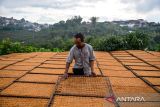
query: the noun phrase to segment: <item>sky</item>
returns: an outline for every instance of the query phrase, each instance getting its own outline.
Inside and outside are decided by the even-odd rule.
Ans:
[[[102,22],[103,21],[124,20],[137,19],[144,19],[151,22],[160,22],[160,0],[0,0],[0,16],[7,17],[12,17],[16,19],[19,19],[24,18],[29,21],[34,22],[42,23],[42,24],[46,23],[51,24],[56,23],[62,20],[66,20],[73,17],[73,16],[77,16],[80,15],[83,19],[83,21],[89,21],[90,17],[94,16],[98,17],[98,21]]]

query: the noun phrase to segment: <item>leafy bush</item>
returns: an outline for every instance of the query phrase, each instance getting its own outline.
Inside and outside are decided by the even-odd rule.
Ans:
[[[22,44],[19,42],[13,42],[8,38],[7,38],[3,40],[2,41],[0,44],[0,52],[1,56],[3,54],[15,53],[30,52],[48,52],[53,51],[54,52],[58,52],[63,51],[57,48],[52,49],[38,48],[31,46],[26,46]]]
[[[126,34],[128,35],[120,36],[113,36],[98,38],[100,37],[90,37],[86,38],[86,42],[90,44],[94,47],[94,50],[107,51],[121,50],[134,49],[148,49],[149,45],[149,36],[146,34],[142,32],[133,32],[131,33]]]
[[[124,41],[126,49],[143,49],[147,48],[147,47],[149,43],[149,38],[147,34],[140,32],[132,32],[134,33],[130,33],[124,37]]]
[[[155,49],[156,51],[160,51],[160,44],[157,44],[156,48]]]
[[[106,39],[103,41],[104,43],[103,42],[104,48],[105,51],[110,51],[119,50],[123,49],[123,40],[119,37],[114,36],[110,37]]]
[[[9,38],[2,40],[0,50],[1,54],[7,54],[12,53],[12,49],[15,48],[12,46],[14,46],[11,42]]]
[[[106,35],[102,37],[94,36],[87,36],[85,40],[85,42],[92,45],[94,49],[95,50],[102,51],[106,51],[123,50],[132,49],[132,50],[136,49],[140,49],[142,50],[146,49],[160,51],[160,45],[157,41],[156,44],[153,39],[151,40],[149,36],[145,33],[141,32],[133,32],[122,36],[115,36],[111,35],[111,36]],[[73,45],[72,39],[67,39],[55,38],[52,42],[51,44],[47,44],[43,46],[40,46],[37,44],[40,47],[38,48],[31,45],[29,46],[24,45],[19,42],[13,42],[8,38],[3,40],[0,43],[0,54],[7,54],[17,52],[50,52],[48,51],[57,52],[66,51],[70,49]],[[159,36],[155,37],[158,38],[158,37]]]

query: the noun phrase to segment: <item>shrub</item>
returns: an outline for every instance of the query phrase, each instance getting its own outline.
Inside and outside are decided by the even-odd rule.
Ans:
[[[57,52],[61,51],[61,50],[57,48],[51,49],[53,50],[49,49],[42,48],[38,48],[31,46],[27,46],[23,45],[19,42],[13,42],[8,38],[7,38],[3,40],[2,41],[0,44],[0,52],[1,56],[3,54],[15,53],[30,52],[47,52],[52,51]]]
[[[155,50],[160,52],[160,44],[157,44],[156,48],[155,49]]]
[[[106,51],[109,51],[120,50],[124,48],[124,44],[122,38],[114,36],[113,36],[111,37],[110,37],[106,39],[102,42],[101,46],[103,46],[103,48],[102,49]]]
[[[134,33],[130,33],[124,37],[124,41],[126,49],[143,49],[147,48],[149,42],[149,38],[147,34],[140,32],[132,32]]]

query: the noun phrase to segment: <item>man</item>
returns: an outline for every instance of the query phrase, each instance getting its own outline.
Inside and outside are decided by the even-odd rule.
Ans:
[[[74,41],[75,45],[71,48],[67,59],[66,62],[66,66],[65,71],[64,78],[67,78],[68,76],[68,72],[71,62],[72,64],[72,62],[74,58],[75,62],[73,70],[74,75],[83,75],[88,76],[95,75],[94,70],[94,64],[95,58],[92,46],[86,43],[84,43],[84,37],[81,33],[77,33],[79,34],[74,35]]]

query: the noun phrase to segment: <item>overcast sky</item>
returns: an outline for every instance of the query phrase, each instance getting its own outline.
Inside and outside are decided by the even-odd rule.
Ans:
[[[142,18],[146,20],[151,21],[160,22],[160,0],[0,0],[0,16],[11,17],[13,17],[17,19],[25,18],[27,20],[34,22],[43,23],[47,23],[52,24],[57,22],[61,20],[66,20],[76,15],[79,15],[85,19],[82,20],[88,21],[90,17],[94,16],[99,17],[99,21],[105,21],[120,20],[137,19]]]

